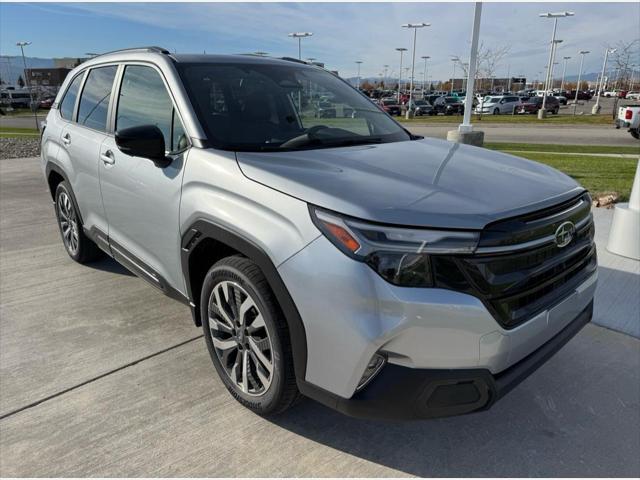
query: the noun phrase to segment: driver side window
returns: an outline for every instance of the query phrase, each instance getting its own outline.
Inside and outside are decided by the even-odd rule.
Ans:
[[[173,105],[172,101],[158,72],[151,67],[135,65],[127,65],[125,69],[120,90],[116,118],[115,130],[144,125],[155,125],[162,131],[165,142],[165,149],[171,153],[175,153],[185,149],[189,144],[182,124]]]

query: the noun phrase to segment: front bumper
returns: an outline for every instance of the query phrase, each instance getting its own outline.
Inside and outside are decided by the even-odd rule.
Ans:
[[[277,268],[294,301],[304,324],[307,346],[307,358],[304,382],[319,391],[325,391],[346,400],[358,395],[356,388],[374,354],[379,353],[387,357],[388,363],[382,372],[393,366],[404,367],[414,370],[485,370],[496,376],[522,360],[558,334],[592,301],[597,282],[597,272],[585,279],[555,303],[518,326],[507,330],[499,324],[480,299],[466,293],[440,288],[405,288],[391,285],[366,265],[348,258],[324,237],[320,236]],[[372,388],[370,383],[361,392]]]
[[[423,419],[464,414],[488,409],[495,403],[541,366],[582,329],[591,320],[593,311],[593,300],[572,321],[550,340],[522,360],[498,374],[492,374],[488,369],[462,369],[458,370],[436,369],[413,369],[396,365],[386,365],[364,390],[358,392],[349,399],[342,398],[307,383],[301,386],[301,392],[336,410],[353,417],[398,420]]]

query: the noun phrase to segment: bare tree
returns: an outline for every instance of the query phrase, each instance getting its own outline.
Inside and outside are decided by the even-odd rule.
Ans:
[[[616,77],[615,81],[617,85],[624,85],[630,82],[630,78],[633,70],[632,66],[636,63],[640,55],[640,38],[629,41],[619,41],[613,45],[607,45],[607,48],[616,50],[608,57],[612,60],[610,64],[616,73]]]

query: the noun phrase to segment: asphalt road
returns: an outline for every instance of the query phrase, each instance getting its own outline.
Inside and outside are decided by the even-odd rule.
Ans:
[[[485,142],[506,142],[552,144],[585,145],[639,146],[640,142],[632,137],[629,133],[622,129],[617,130],[612,126],[573,125],[559,126],[516,125],[494,124],[481,124],[477,122],[473,124],[475,130],[482,130],[485,134]],[[447,125],[412,125],[408,128],[415,134],[445,139],[448,131],[457,129],[457,124]]]
[[[163,296],[110,260],[86,267],[69,260],[59,239],[50,198],[36,159],[0,160],[0,473],[4,476],[536,476],[640,476],[640,340],[592,324],[588,326],[559,353],[488,412],[426,422],[392,423],[360,421],[345,417],[307,400],[283,416],[264,420],[235,403],[216,376],[198,329],[193,328],[187,308]],[[629,279],[618,278],[607,290],[598,289],[601,297]]]

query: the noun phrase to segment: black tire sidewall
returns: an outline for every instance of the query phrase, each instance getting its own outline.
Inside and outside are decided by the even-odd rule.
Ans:
[[[202,327],[208,351],[217,373],[227,389],[239,402],[257,413],[265,415],[272,413],[278,408],[283,391],[284,383],[284,364],[282,352],[282,340],[279,335],[279,331],[273,317],[278,314],[269,308],[262,295],[268,292],[261,292],[254,286],[252,281],[240,270],[225,262],[226,258],[212,267],[207,274],[202,287],[200,307]],[[224,280],[233,281],[239,284],[252,298],[256,303],[264,320],[271,339],[273,366],[274,373],[270,387],[264,395],[258,396],[253,396],[246,394],[237,388],[220,363],[214,348],[209,331],[208,306],[209,299],[215,285]]]

